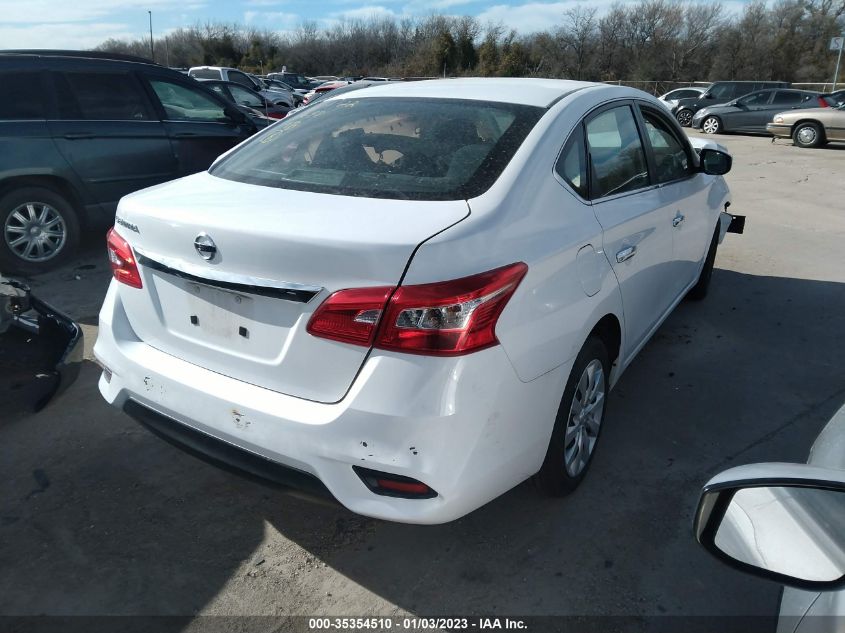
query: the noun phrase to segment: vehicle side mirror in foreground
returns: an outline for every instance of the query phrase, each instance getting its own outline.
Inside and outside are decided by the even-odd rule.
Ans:
[[[820,591],[836,589],[845,585],[845,473],[801,464],[770,463],[743,466],[727,470],[709,481],[703,488],[694,523],[696,538],[711,554],[730,565],[748,573],[801,589]]]
[[[702,149],[700,152],[700,170],[705,173],[711,175],[722,175],[726,174],[731,170],[732,164],[732,157],[728,154],[719,150],[709,149]]]

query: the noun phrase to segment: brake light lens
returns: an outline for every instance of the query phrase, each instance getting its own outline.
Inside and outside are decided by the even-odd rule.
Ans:
[[[393,287],[375,287],[371,288],[348,289],[335,292],[326,299],[315,312],[308,323],[307,331],[314,336],[369,347],[372,343],[377,324],[387,301],[394,289]]]
[[[827,108],[831,106],[829,104],[824,97],[818,97],[818,101],[819,107],[823,108]]]
[[[132,287],[141,289],[143,287],[142,282],[133,251],[128,243],[112,227],[107,234],[107,251],[114,278],[119,281]]]
[[[527,265],[520,262],[480,274],[444,282],[399,287],[395,290],[387,287],[344,290],[334,293],[315,312],[307,329],[313,335],[349,343],[417,354],[451,356],[465,354],[498,344],[495,328],[499,316],[528,270]]]

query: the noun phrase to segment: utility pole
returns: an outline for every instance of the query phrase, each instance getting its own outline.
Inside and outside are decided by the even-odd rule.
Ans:
[[[151,61],[155,61],[154,57],[154,53],[153,34],[152,27],[151,10],[148,10],[149,18],[150,43]]]

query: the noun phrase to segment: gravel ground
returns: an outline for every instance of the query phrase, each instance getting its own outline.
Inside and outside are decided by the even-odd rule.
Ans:
[[[57,402],[39,414],[0,415],[0,615],[192,615],[591,614],[639,616],[773,614],[779,587],[742,575],[718,563],[693,542],[690,526],[700,487],[714,473],[733,465],[758,461],[803,461],[817,431],[844,402],[845,310],[845,147],[806,151],[760,137],[719,137],[734,154],[732,212],[748,215],[745,236],[729,235],[718,251],[711,295],[702,303],[682,303],[634,362],[610,397],[606,429],[589,478],[573,496],[559,500],[544,499],[526,483],[459,521],[435,527],[398,525],[360,517],[334,506],[310,502],[215,469],[172,448],[103,402],[95,386],[99,373],[89,351],[96,337],[97,313],[109,279],[101,237],[95,236],[83,257],[73,265],[31,281],[35,292],[78,319],[85,328],[87,361],[76,384]]]

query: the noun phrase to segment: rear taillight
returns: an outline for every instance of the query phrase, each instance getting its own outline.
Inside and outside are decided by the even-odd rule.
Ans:
[[[395,288],[389,287],[365,288],[341,290],[330,295],[319,307],[308,322],[307,331],[312,335],[333,340],[365,346],[372,344],[376,327],[386,302]]]
[[[127,242],[112,227],[107,234],[107,247],[108,255],[114,278],[119,281],[135,288],[142,288],[142,282],[133,251]]]
[[[831,107],[830,106],[824,97],[818,97],[818,101],[819,107],[824,108],[826,108]]]
[[[487,272],[451,281],[399,287],[384,306],[393,289],[382,288],[343,290],[333,294],[318,308],[308,325],[308,331],[317,336],[350,343],[410,353],[433,355],[461,355],[497,344],[495,327],[500,314],[527,271],[527,264],[517,263]]]
[[[278,112],[270,112],[266,115],[270,118],[279,119],[285,118],[287,114],[287,112],[280,112],[276,111]]]

